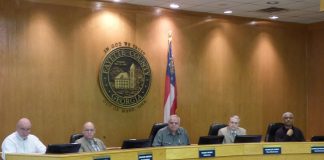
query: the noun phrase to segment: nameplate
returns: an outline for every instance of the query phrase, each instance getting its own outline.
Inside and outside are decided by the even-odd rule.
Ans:
[[[138,156],[138,160],[153,160],[153,156],[150,152],[149,154],[139,154]]]
[[[202,150],[199,150],[199,158],[202,158],[215,157],[216,153],[215,155],[215,149],[206,149]]]
[[[269,154],[281,154],[281,147],[266,147],[264,148],[263,149],[263,153],[264,155]]]
[[[97,157],[92,160],[110,160],[110,157],[108,156],[104,156],[106,157]]]
[[[324,153],[324,146],[314,146],[312,147],[311,148],[311,153]]]

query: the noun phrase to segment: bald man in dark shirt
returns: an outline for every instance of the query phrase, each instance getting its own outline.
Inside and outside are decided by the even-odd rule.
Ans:
[[[275,134],[275,141],[278,142],[290,142],[305,141],[305,139],[301,130],[294,126],[293,127],[294,117],[293,113],[289,112],[286,112],[282,115],[284,126],[278,129]]]

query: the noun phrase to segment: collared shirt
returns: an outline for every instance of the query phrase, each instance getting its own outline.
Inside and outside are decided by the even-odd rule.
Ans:
[[[84,137],[81,138],[77,140],[76,139],[76,143],[80,143],[81,145],[79,152],[89,152],[102,151],[106,150],[106,146],[104,144],[100,139],[96,138],[95,138],[91,140],[89,140]]]
[[[235,130],[234,131],[232,130],[228,127],[223,127],[225,128],[221,128],[218,133],[219,136],[223,135],[224,137],[223,143],[234,143],[235,137],[237,135],[246,135],[246,129],[239,127]]]
[[[45,153],[46,151],[46,146],[35,136],[30,134],[25,138],[20,137],[18,133],[16,131],[5,138],[2,144],[2,158],[5,160],[5,154],[8,153]]]
[[[175,135],[172,134],[168,127],[168,126],[165,127],[159,130],[154,139],[152,146],[173,146],[184,145],[188,145],[190,144],[188,135],[185,129],[181,127],[177,130]]]
[[[275,136],[275,142],[287,142],[291,141],[289,142],[296,141],[305,141],[305,139],[302,132],[297,128],[293,126],[292,127],[294,133],[290,136],[287,135],[287,133],[288,129],[284,126],[280,128],[276,131]]]

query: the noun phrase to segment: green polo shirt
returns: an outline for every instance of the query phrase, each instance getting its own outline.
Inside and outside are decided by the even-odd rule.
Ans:
[[[189,138],[187,133],[185,129],[181,127],[178,128],[175,135],[172,134],[168,127],[168,126],[165,127],[159,130],[154,139],[152,146],[173,146],[186,145],[190,145]]]

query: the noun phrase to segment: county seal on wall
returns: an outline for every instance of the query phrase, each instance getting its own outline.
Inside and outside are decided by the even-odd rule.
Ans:
[[[111,45],[111,49],[107,47],[105,50],[106,54],[101,66],[99,76],[100,86],[102,91],[109,102],[118,107],[125,109],[132,108],[142,103],[144,99],[148,93],[150,87],[151,79],[151,70],[148,62],[144,56],[145,53],[139,48],[135,45],[131,45],[130,43],[126,42],[122,43],[120,42],[115,44]]]

